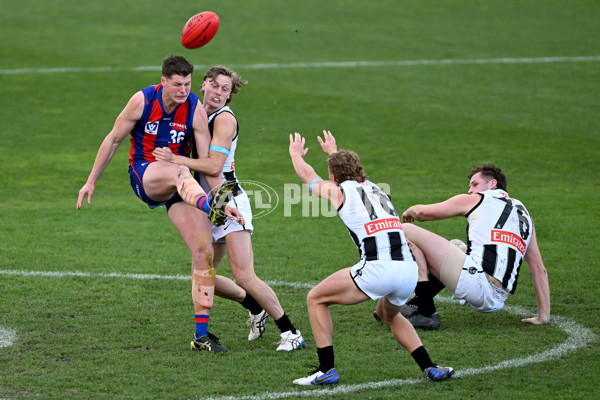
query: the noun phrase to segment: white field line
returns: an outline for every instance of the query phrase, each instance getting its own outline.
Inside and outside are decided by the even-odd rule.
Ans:
[[[12,270],[0,269],[0,275],[34,276],[63,278],[61,277],[78,277],[101,278],[115,278],[124,279],[147,280],[151,279],[170,280],[176,280],[191,281],[191,275],[168,275],[146,274],[133,274],[111,273],[96,273],[80,272],[76,271],[72,272],[50,271],[34,271]],[[289,282],[278,280],[266,280],[265,282],[272,286],[284,286],[299,289],[311,289],[315,284],[307,283]]]
[[[519,367],[530,364],[557,359],[588,345],[596,340],[594,333],[590,330],[570,319],[553,314],[550,324],[566,332],[568,336],[564,342],[542,352],[518,358],[502,361],[496,364],[457,370],[454,376],[456,378],[491,372],[502,369]],[[302,389],[284,392],[267,392],[262,394],[236,397],[231,396],[212,398],[205,398],[201,400],[259,400],[325,396],[342,395],[364,390],[397,387],[413,384],[430,382],[427,378],[413,379],[396,379],[347,385],[341,384],[332,388]],[[534,315],[534,311],[520,307],[506,306],[502,309],[515,315],[528,316]],[[452,302],[450,297],[436,297],[439,301]]]
[[[589,329],[570,319],[557,315],[553,315],[550,324],[564,331],[568,336],[564,342],[544,351],[523,357],[502,361],[494,365],[487,365],[459,370],[456,371],[455,377],[464,377],[483,373],[487,373],[502,369],[519,367],[530,364],[557,359],[588,345],[596,340],[594,333]],[[271,392],[255,395],[236,397],[206,398],[202,400],[253,400],[280,399],[292,397],[306,397],[344,394],[364,390],[391,387],[397,387],[405,385],[429,382],[425,377],[420,379],[397,379],[346,385],[338,385],[333,388],[326,388],[299,390],[283,392]],[[43,277],[54,277],[58,278],[71,277],[108,278],[145,280],[150,279],[182,280],[187,281],[191,277],[180,275],[126,274],[116,273],[96,273],[74,272],[10,270],[0,269],[0,275]],[[16,330],[0,327],[0,348],[9,346],[16,341]],[[278,281],[266,281],[272,286],[284,286],[302,289],[309,289],[313,287],[312,283],[292,282]],[[534,315],[533,309],[507,305],[502,309],[509,313],[524,316]],[[439,297],[439,301],[448,302],[453,301],[448,297]]]
[[[452,65],[477,64],[522,64],[545,63],[584,62],[600,62],[600,56],[579,56],[577,57],[548,57],[526,58],[502,58],[480,59],[449,59],[427,60],[401,60],[379,61],[356,61],[322,62],[276,63],[232,64],[231,67],[239,70],[250,69],[292,69],[315,68],[347,68],[399,66],[397,67]],[[54,68],[30,68],[0,69],[0,75],[43,74],[70,73],[95,72],[115,72],[128,71],[132,72],[161,71],[161,66],[117,67],[104,66],[100,67],[76,67]],[[195,65],[195,69],[202,70],[209,69],[210,65]]]
[[[0,349],[11,346],[16,340],[17,336],[17,334],[15,330],[7,328],[0,326]]]

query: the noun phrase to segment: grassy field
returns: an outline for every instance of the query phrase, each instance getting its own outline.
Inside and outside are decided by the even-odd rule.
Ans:
[[[0,95],[0,245],[0,399],[239,399],[322,398],[330,399],[471,398],[589,399],[597,395],[595,371],[600,367],[598,284],[600,145],[600,4],[596,1],[482,1],[451,0],[435,2],[388,1],[208,1],[204,2],[29,0],[0,2]],[[468,189],[467,171],[484,161],[497,163],[508,173],[508,192],[525,203],[535,221],[539,244],[551,279],[552,324],[534,327],[520,323],[522,315],[534,315],[536,304],[528,268],[523,267],[518,290],[501,313],[485,316],[448,301],[447,291],[439,303],[442,329],[419,334],[435,361],[456,368],[457,378],[439,385],[422,379],[418,368],[389,332],[372,318],[373,301],[350,307],[332,307],[337,367],[343,382],[334,388],[297,388],[290,382],[307,373],[318,360],[304,301],[309,288],[334,271],[357,262],[357,252],[339,218],[303,217],[301,204],[286,208],[286,185],[298,182],[288,157],[288,134],[297,131],[309,138],[308,161],[326,174],[325,160],[315,139],[324,128],[335,133],[340,147],[357,150],[372,181],[389,184],[395,208],[401,211],[413,204],[437,202]],[[162,209],[150,210],[132,193],[127,172],[128,144],[124,143],[99,181],[92,204],[75,211],[77,193],[87,178],[99,145],[132,93],[159,80],[161,60],[168,54],[184,54],[198,67],[193,90],[198,91],[203,70],[219,62],[234,67],[249,83],[231,104],[242,125],[235,166],[239,177],[271,186],[282,201],[272,213],[255,220],[254,247],[257,274],[273,284],[282,304],[307,340],[307,349],[286,355],[275,352],[278,331],[272,321],[264,338],[248,343],[245,309],[218,298],[211,314],[211,329],[231,351],[223,356],[188,351],[193,329],[189,253]],[[222,22],[217,36],[204,49],[186,50],[179,43],[181,28],[190,15],[206,10],[217,12]],[[464,237],[465,219],[421,224],[445,237]],[[230,277],[226,260],[218,271]]]

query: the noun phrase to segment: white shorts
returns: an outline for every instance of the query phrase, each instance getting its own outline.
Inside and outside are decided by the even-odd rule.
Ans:
[[[225,240],[225,236],[232,232],[243,231],[248,231],[252,234],[253,230],[252,219],[252,212],[249,199],[246,193],[242,190],[240,194],[239,194],[229,201],[228,206],[237,208],[240,211],[244,218],[244,226],[235,221],[228,219],[224,225],[218,227],[213,225],[212,227],[213,241],[216,243],[223,243]]]
[[[412,261],[398,261],[384,260],[370,261],[363,260],[351,267],[350,272],[352,278],[357,288],[373,300],[377,300],[382,297],[386,297],[393,305],[398,306],[404,305],[415,289],[418,278],[418,267],[416,262]]]
[[[467,256],[454,294],[452,299],[463,300],[467,303],[474,309],[480,312],[491,313],[496,312],[503,308],[505,300],[508,298],[508,294],[501,288],[493,284],[489,279],[479,263],[473,260],[471,256]]]

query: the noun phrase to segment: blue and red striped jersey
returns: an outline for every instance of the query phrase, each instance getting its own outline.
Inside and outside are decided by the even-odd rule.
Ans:
[[[191,91],[185,103],[178,105],[172,113],[168,114],[164,111],[162,104],[162,95],[163,87],[161,83],[142,89],[145,100],[143,114],[131,132],[131,144],[129,164],[140,161],[152,162],[156,161],[151,152],[158,147],[169,147],[174,154],[185,156],[189,156],[190,152],[189,140],[193,135],[193,116],[198,103],[198,97]]]

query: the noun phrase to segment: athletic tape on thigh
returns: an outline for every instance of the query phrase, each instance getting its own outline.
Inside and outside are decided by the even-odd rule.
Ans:
[[[465,260],[466,256],[459,248],[450,243],[443,258],[440,270],[440,281],[453,293],[455,292]]]

